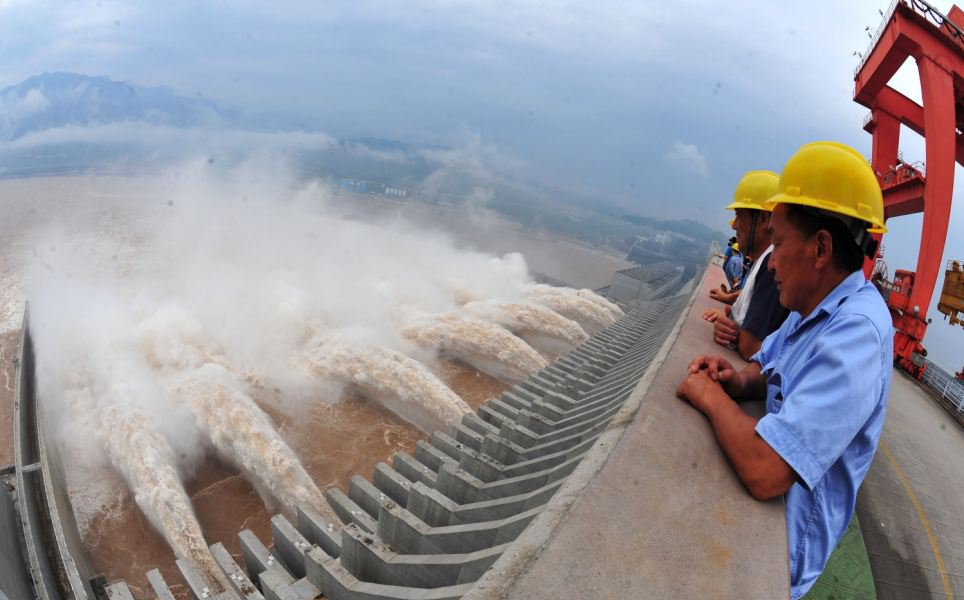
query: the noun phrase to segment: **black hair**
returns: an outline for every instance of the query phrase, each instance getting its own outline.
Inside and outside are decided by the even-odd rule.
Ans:
[[[839,219],[811,210],[804,206],[795,204],[788,204],[787,219],[807,237],[811,237],[821,230],[825,230],[830,234],[833,248],[833,259],[837,265],[849,273],[855,272],[863,267],[864,261],[864,253],[853,238],[847,225]]]

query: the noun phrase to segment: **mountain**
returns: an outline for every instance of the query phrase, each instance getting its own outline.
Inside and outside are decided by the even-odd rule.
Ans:
[[[239,114],[222,109],[208,99],[180,96],[168,87],[145,87],[113,80],[104,76],[90,76],[64,72],[53,72],[30,77],[18,84],[0,90],[0,140],[13,140],[35,132],[58,127],[100,125],[124,122],[133,122],[180,127],[213,126],[237,123]]]

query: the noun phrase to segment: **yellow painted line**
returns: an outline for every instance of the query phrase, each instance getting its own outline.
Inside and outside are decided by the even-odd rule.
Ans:
[[[947,600],[954,600],[946,568],[938,542],[921,504],[908,479],[896,460],[888,445],[881,439],[879,444],[895,470],[904,488],[911,500],[922,524],[931,546],[942,580]]]

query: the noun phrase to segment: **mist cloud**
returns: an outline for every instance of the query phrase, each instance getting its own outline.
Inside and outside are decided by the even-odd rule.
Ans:
[[[671,147],[665,154],[665,158],[685,171],[695,174],[701,178],[705,178],[709,176],[709,168],[706,159],[697,145],[693,144],[689,144],[676,140]]]
[[[210,129],[201,127],[185,128],[133,121],[98,125],[57,127],[29,134],[14,140],[0,144],[0,149],[20,149],[76,143],[99,144],[131,144],[157,149],[179,150],[181,154],[190,154],[204,148],[226,148],[243,150],[291,149],[295,150],[324,149],[336,142],[333,137],[321,132],[292,131],[288,132],[261,132],[236,129]]]

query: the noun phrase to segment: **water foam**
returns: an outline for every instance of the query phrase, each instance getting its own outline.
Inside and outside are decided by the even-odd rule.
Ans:
[[[547,366],[546,361],[526,342],[499,325],[478,319],[469,318],[453,313],[444,313],[417,318],[402,332],[406,337],[421,345],[437,349],[478,369],[498,379],[513,383],[520,382]]]
[[[302,355],[302,359],[310,371],[321,378],[332,378],[356,388],[364,395],[426,432],[443,429],[446,425],[459,422],[464,415],[473,412],[470,407],[421,363],[399,352],[379,347],[354,348],[323,336],[315,336],[308,343]]]
[[[220,456],[239,468],[268,502],[275,498],[294,514],[298,505],[305,504],[334,521],[336,517],[324,497],[293,451],[282,438],[269,417],[247,393],[248,386],[228,365],[227,359],[215,352],[204,350],[191,339],[200,334],[199,328],[188,320],[185,314],[176,310],[162,310],[140,325],[138,332],[147,349],[148,362],[163,375],[170,401],[188,408]],[[178,336],[186,332],[190,337],[185,339]]]
[[[583,288],[576,290],[576,294],[580,297],[589,300],[594,303],[599,305],[608,310],[613,317],[617,319],[621,318],[625,313],[618,305],[590,289]]]
[[[493,322],[526,339],[532,338],[542,339],[546,337],[563,342],[565,350],[570,350],[586,341],[589,337],[577,322],[565,317],[543,305],[532,302],[504,302],[496,300],[468,302],[461,308],[464,312],[478,318]],[[556,351],[558,345],[545,342],[554,346],[546,350]]]
[[[543,284],[530,284],[525,291],[526,295],[530,300],[544,305],[565,317],[579,323],[587,333],[594,334],[615,322],[616,318],[606,307],[580,295],[576,289],[556,287]]]
[[[158,433],[152,419],[130,404],[132,391],[122,382],[118,381],[106,388],[110,393],[100,402],[94,402],[88,387],[73,387],[66,390],[64,396],[65,403],[73,409],[98,415],[101,425],[97,430],[111,463],[124,477],[139,508],[157,530],[161,532],[168,544],[178,557],[189,560],[208,584],[215,589],[227,589],[227,582],[210,552],[176,467],[176,455],[166,439]]]

